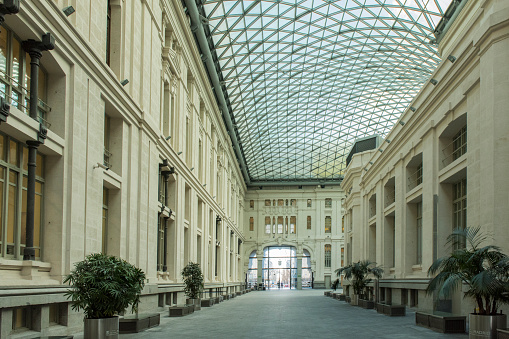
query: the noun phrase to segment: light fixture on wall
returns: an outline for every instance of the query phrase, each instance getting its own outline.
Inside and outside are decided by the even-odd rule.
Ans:
[[[194,167],[192,167],[191,166],[190,171],[193,171],[194,169]]]
[[[129,80],[127,79],[125,79],[120,82],[122,86],[124,86],[128,84],[129,82]]]
[[[164,139],[168,141],[170,138],[171,140],[171,136],[168,136]]]
[[[417,111],[416,110],[416,108],[412,106],[411,105],[410,110],[413,112]]]
[[[447,59],[452,63],[454,63],[457,59],[455,56],[451,55],[449,55]]]
[[[371,161],[369,161],[369,164],[373,165],[374,163]]]
[[[384,150],[379,148],[378,151],[382,153],[383,153]]]
[[[365,167],[364,170],[367,171],[369,170]]]
[[[109,167],[99,162],[97,164],[93,166],[93,169],[100,168],[104,169],[105,170],[109,170]]]
[[[399,124],[403,126],[405,125],[405,122],[401,121],[399,121]]]
[[[384,140],[388,143],[391,143],[391,140],[390,139],[386,139]]]
[[[215,196],[211,197],[214,199],[217,197]]]
[[[180,151],[176,154],[179,155],[183,153],[184,152]]]
[[[207,185],[208,184],[203,184],[203,187],[206,187]]]
[[[430,83],[434,85],[434,86],[438,84],[438,81],[436,79],[432,78],[430,79]]]
[[[76,12],[75,11],[75,10],[73,6],[68,6],[62,9],[63,12],[67,17]]]

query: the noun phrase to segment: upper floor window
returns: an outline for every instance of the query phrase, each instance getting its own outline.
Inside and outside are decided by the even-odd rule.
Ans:
[[[332,199],[330,198],[326,198],[325,201],[325,208],[332,208]]]
[[[307,216],[307,229],[310,230],[311,230],[311,216]]]
[[[295,234],[296,232],[296,216],[291,216],[290,219],[290,234]]]
[[[266,207],[270,207],[271,205],[271,201],[268,199],[265,200],[265,205]]]
[[[270,234],[271,232],[271,220],[270,216],[266,216],[265,219],[265,232],[266,234]]]
[[[312,207],[312,200],[311,199],[307,199],[307,207]]]
[[[282,199],[278,199],[278,206],[284,206],[284,200]]]
[[[331,233],[331,216],[326,216],[325,219],[325,233]]]
[[[416,244],[417,242],[416,251],[416,264],[422,264],[422,245],[423,247],[422,240],[422,202],[418,202],[416,208]]]
[[[296,199],[291,199],[290,203],[292,207],[296,207]]]
[[[21,259],[26,242],[27,185],[28,181],[28,149],[21,143],[7,136],[0,134],[0,257],[16,259]],[[38,259],[41,255],[41,237],[43,221],[44,179],[43,175],[44,171],[44,158],[38,151],[36,159],[35,207],[34,212],[34,238],[33,243],[35,250],[35,257]]]
[[[254,200],[250,200],[250,208],[253,209],[254,209]]]
[[[331,245],[329,244],[325,244],[324,249],[324,258],[325,260],[324,265],[326,268],[330,268],[331,266]]]
[[[10,104],[26,114],[29,114],[30,98],[30,89],[31,67],[30,63],[31,59],[28,53],[23,50],[20,40],[9,29],[2,27],[0,34],[0,96],[7,100]],[[47,74],[42,65],[39,67],[38,86],[38,111],[39,121],[49,128],[49,123],[46,121],[48,112],[52,109],[46,104],[47,98]]]
[[[467,152],[467,129],[466,124],[453,138],[453,161],[457,159]]]
[[[250,231],[254,231],[254,217],[250,217],[249,222],[249,229]]]
[[[111,119],[108,115],[104,114],[104,151],[103,162],[104,166],[110,168],[112,167],[111,160],[112,155],[110,147]]]
[[[412,158],[407,165],[407,179],[408,191],[409,191],[422,184],[423,180],[423,167],[422,152]]]
[[[453,185],[453,228],[465,229],[467,225],[467,182],[465,178]],[[467,244],[461,243],[456,247],[465,247]]]

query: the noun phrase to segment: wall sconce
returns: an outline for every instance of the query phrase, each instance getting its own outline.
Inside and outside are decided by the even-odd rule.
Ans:
[[[417,111],[416,110],[416,108],[412,106],[411,105],[410,110],[413,112]]]
[[[388,143],[391,143],[391,140],[390,139],[386,139],[384,140]]]
[[[434,85],[437,85],[438,83],[438,81],[437,80],[432,78],[431,80],[430,78],[430,83]]]
[[[75,10],[73,6],[68,6],[62,9],[63,12],[67,17],[76,12],[75,11]]]
[[[373,165],[374,163],[371,161],[369,161],[369,164]]]
[[[214,199],[217,197],[215,196],[211,197]]]
[[[170,138],[171,140],[171,136],[169,136],[164,139],[168,141]]]
[[[125,79],[120,82],[122,86],[124,86],[128,84],[129,82],[129,80],[127,79]]]
[[[383,153],[384,150],[379,148],[378,151],[382,153]]]
[[[452,63],[453,63],[458,59],[452,55],[449,55],[447,59]]]
[[[92,169],[101,168],[105,170],[109,170],[109,167],[104,165],[104,164],[98,162],[97,164],[92,167],[94,168]]]
[[[399,124],[403,126],[405,125],[405,122],[401,121],[399,121]]]
[[[194,167],[192,167],[191,166],[190,171],[193,171],[194,169]]]
[[[176,154],[178,155],[182,154],[182,151],[180,151]]]
[[[203,184],[203,187],[206,187],[207,185],[208,184]]]
[[[366,168],[363,169],[366,171],[368,171],[368,169]]]

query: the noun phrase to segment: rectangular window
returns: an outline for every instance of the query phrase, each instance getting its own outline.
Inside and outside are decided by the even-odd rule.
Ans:
[[[290,219],[290,232],[291,234],[295,234],[296,232],[296,216],[291,216]]]
[[[254,209],[254,200],[250,200],[250,208],[253,209]]]
[[[331,233],[331,216],[326,216],[325,219],[325,233]]]
[[[30,329],[31,318],[30,320],[31,311],[29,307],[17,307],[19,308],[14,308],[12,314],[13,314],[12,325],[12,330],[16,332],[22,331]]]
[[[107,254],[108,231],[108,200],[109,191],[107,188],[103,187],[103,198],[102,219],[102,253]]]
[[[307,199],[307,206],[308,208],[312,207],[312,200],[311,199]]]
[[[265,205],[266,207],[270,207],[271,205],[271,201],[268,199],[265,200]]]
[[[61,308],[62,304],[56,303],[58,304],[50,304],[49,309],[49,325],[52,326],[60,324],[61,312]]]
[[[467,152],[467,126],[465,125],[453,138],[453,161],[457,159]]]
[[[249,229],[250,231],[254,231],[254,217],[250,217],[249,222]]]
[[[342,218],[342,233],[344,233],[345,219],[344,215]]]
[[[307,216],[307,229],[310,230],[311,230],[311,216]]]
[[[296,199],[291,199],[291,201],[290,202],[292,207],[296,207]]]
[[[344,265],[344,249],[342,246],[341,251],[341,267],[345,266]]]
[[[417,244],[416,249],[416,264],[422,264],[422,202],[416,204],[416,240]]]
[[[12,259],[22,259],[26,241],[27,186],[28,182],[28,150],[26,146],[7,136],[0,134],[0,257],[6,257]],[[33,243],[35,250],[35,256],[38,261],[41,255],[41,244],[43,195],[44,181],[43,177],[44,167],[44,158],[42,154],[37,153],[36,160],[36,172],[34,216],[34,235]]]
[[[278,199],[278,206],[284,206],[284,200],[282,199]]]
[[[324,265],[326,268],[330,268],[331,266],[331,246],[330,244],[326,244],[325,247],[325,256],[324,254],[325,261]]]
[[[30,63],[31,59],[28,53],[24,52],[20,42],[9,29],[4,26],[0,32],[0,96],[7,100],[10,105],[17,108],[25,114],[29,114],[29,103],[31,68]],[[49,129],[50,125],[47,121],[47,114],[51,109],[46,103],[47,97],[46,88],[47,75],[42,64],[39,69],[38,95],[39,99],[38,112],[39,121]]]
[[[422,163],[417,167],[416,176],[416,186],[422,184],[423,180],[423,165]]]
[[[453,185],[453,228],[465,229],[467,222],[467,185],[466,178]],[[462,244],[458,244],[457,248],[463,248],[467,245],[464,243],[460,243]]]
[[[277,232],[278,234],[282,234],[283,232],[283,220],[284,220],[282,216],[278,216],[277,223]]]
[[[104,155],[103,162],[104,166],[110,168],[112,167],[111,163],[111,159],[112,155],[110,147],[110,142],[111,118],[105,114],[104,117]]]
[[[158,220],[158,230],[157,253],[157,270],[160,271],[165,272],[167,271],[165,245],[167,246],[166,241],[167,219],[159,217]]]
[[[271,219],[268,215],[266,218],[265,216],[265,232],[266,234],[270,234],[271,232]]]
[[[325,201],[325,208],[329,208],[328,209],[332,208],[332,199],[330,198],[326,198]]]

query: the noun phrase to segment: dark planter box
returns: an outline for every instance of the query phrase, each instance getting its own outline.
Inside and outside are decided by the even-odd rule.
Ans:
[[[194,305],[176,305],[178,306],[173,306],[169,308],[169,316],[172,317],[176,317],[185,316],[189,314],[194,313]]]
[[[509,329],[505,328],[506,329],[497,329],[497,339],[509,339]]]
[[[343,294],[338,294],[340,295],[336,298],[341,301],[345,301],[346,300],[346,296]]]
[[[375,305],[374,301],[367,300],[361,299],[359,299],[359,306],[366,309],[374,309]]]
[[[392,305],[380,303],[376,303],[375,307],[378,313],[381,313],[385,315],[392,316],[405,316],[406,314],[406,307],[403,305]]]
[[[428,312],[418,311],[415,316],[417,325],[429,328],[435,331],[442,333],[465,333],[466,329],[466,316],[454,315],[450,313],[446,312]]]
[[[243,294],[241,291],[237,291],[236,294],[236,296],[239,296]]]
[[[346,296],[345,299],[346,302],[349,303],[351,302],[351,297],[350,296]]]
[[[210,307],[214,305],[215,301],[215,299],[213,298],[210,298],[206,299],[201,299],[201,307]]]
[[[154,327],[160,324],[160,313],[153,313],[151,314],[141,314],[122,317],[124,318],[119,319],[119,331],[121,334],[130,333],[137,333],[148,328]]]
[[[230,299],[230,295],[228,294],[224,294],[223,296],[222,294],[223,300],[229,300]]]
[[[324,294],[324,296],[330,297],[331,295],[331,291],[325,291]]]

